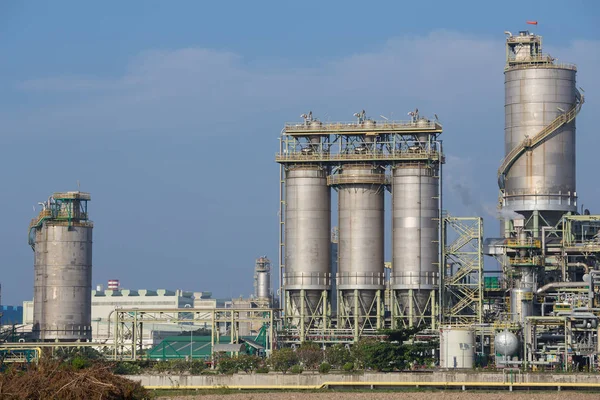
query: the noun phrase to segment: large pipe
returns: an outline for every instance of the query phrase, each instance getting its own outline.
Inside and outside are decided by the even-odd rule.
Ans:
[[[587,264],[580,262],[575,262],[573,263],[567,263],[567,266],[570,267],[582,267],[585,269],[585,273],[588,273],[590,268]]]
[[[554,282],[545,285],[538,289],[536,293],[539,294],[543,293],[552,288],[572,288],[587,287],[589,286],[589,282]]]

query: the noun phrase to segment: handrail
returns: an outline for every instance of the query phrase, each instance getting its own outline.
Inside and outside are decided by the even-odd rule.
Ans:
[[[414,121],[367,121],[360,123],[353,121],[319,122],[315,122],[307,124],[299,122],[286,122],[284,126],[284,132],[291,132],[314,131],[317,132],[346,130],[355,131],[369,131],[392,130],[430,130],[434,129],[439,130],[443,128],[438,121],[422,120],[416,120]]]
[[[521,144],[512,149],[504,159],[498,171],[498,176],[505,176],[514,164],[526,150],[534,148],[549,136],[564,125],[573,121],[580,111],[584,102],[584,97],[578,90],[577,92],[578,102],[567,112],[556,117],[550,124],[545,127],[532,138],[526,137]]]

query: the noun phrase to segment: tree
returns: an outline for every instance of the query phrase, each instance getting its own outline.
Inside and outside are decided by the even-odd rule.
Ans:
[[[290,348],[281,348],[283,349],[274,350],[271,355],[270,360],[271,366],[274,370],[283,372],[284,374],[294,365],[298,364],[299,359],[296,353]]]
[[[350,351],[351,357],[357,368],[365,368],[365,360],[368,354],[371,350],[369,349],[375,344],[379,342],[373,338],[362,338],[357,342],[353,344]]]
[[[323,352],[318,344],[311,342],[303,342],[296,352],[299,360],[307,369],[316,370],[323,360]]]
[[[259,367],[261,363],[261,358],[255,355],[242,354],[237,357],[237,364],[239,369],[249,373]]]
[[[220,373],[227,374],[232,374],[238,372],[238,365],[237,360],[231,357],[225,353],[218,353],[216,358],[217,367]]]
[[[353,361],[352,356],[349,351],[344,345],[340,344],[336,344],[329,347],[325,350],[325,358],[332,367],[340,369],[345,364]]]

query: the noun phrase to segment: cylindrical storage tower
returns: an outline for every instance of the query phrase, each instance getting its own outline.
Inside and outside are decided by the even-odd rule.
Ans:
[[[45,206],[39,217],[33,220],[30,227],[34,240],[31,244],[34,248],[34,271],[35,275],[34,292],[34,321],[33,332],[35,337],[42,341],[91,341],[91,300],[92,278],[92,224],[87,218],[87,202],[90,198],[89,194],[77,192],[55,193]]]
[[[261,257],[256,260],[255,271],[255,296],[258,300],[270,303],[271,295],[271,269],[270,260],[265,257]]]
[[[527,317],[534,315],[533,302],[533,288],[518,288],[516,289],[511,289],[510,294],[510,309],[511,319],[516,322],[525,323]]]
[[[550,58],[541,54],[541,37],[522,31],[519,36],[512,36],[507,39],[509,57],[505,71],[505,154],[507,155],[526,140],[533,139],[557,118],[573,109],[578,101],[578,92],[576,86],[576,66],[557,64]],[[504,187],[504,208],[521,213],[528,217],[533,210],[545,212],[545,218],[552,226],[564,212],[576,211],[576,164],[575,141],[575,119],[552,131],[541,143],[525,151],[500,178]]]
[[[344,165],[340,173],[330,176],[329,183],[338,187],[339,234],[339,243],[337,283],[337,287],[342,293],[346,310],[345,314],[358,316],[371,315],[377,310],[373,303],[377,290],[384,289],[384,203],[385,177],[383,168],[366,165]]]
[[[328,290],[330,286],[330,257],[331,249],[330,236],[331,224],[330,220],[331,206],[330,189],[327,185],[327,171],[322,167],[314,165],[291,166],[286,170],[285,197],[285,265],[284,286],[289,295],[292,309],[287,312],[301,313],[304,306],[305,312],[315,312],[317,308],[324,290]],[[303,290],[305,302],[302,302],[302,294]]]
[[[405,316],[424,314],[435,297],[432,291],[438,289],[439,266],[439,205],[439,182],[435,168],[430,167],[423,163],[416,164],[398,164],[393,168],[392,177],[392,188],[393,256],[391,280],[391,286],[395,293],[400,307]]]
[[[473,368],[474,362],[474,356],[475,338],[473,330],[467,327],[459,327],[448,326],[440,328],[440,368]]]

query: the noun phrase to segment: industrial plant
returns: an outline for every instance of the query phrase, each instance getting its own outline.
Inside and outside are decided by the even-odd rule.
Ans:
[[[34,251],[34,300],[24,306],[25,322],[32,327],[17,343],[1,343],[0,351],[14,355],[48,346],[57,347],[71,343],[93,347],[114,359],[136,360],[147,351],[156,356],[161,341],[174,332],[190,333],[190,350],[177,356],[201,357],[192,346],[194,332],[201,330],[214,350],[226,342],[233,353],[240,343],[267,357],[274,348],[296,347],[309,340],[325,348],[336,343],[351,345],[364,338],[380,339],[389,331],[415,329],[414,341],[440,341],[435,356],[440,368],[470,368],[482,366],[565,369],[573,365],[597,369],[600,350],[600,217],[578,207],[576,184],[576,118],[584,103],[584,91],[576,84],[576,65],[560,63],[542,51],[542,36],[525,31],[506,34],[504,159],[498,167],[497,177],[500,232],[484,232],[482,216],[457,216],[444,208],[444,168],[443,127],[437,115],[426,116],[415,108],[405,121],[376,120],[360,109],[349,122],[322,122],[312,111],[302,114],[299,121],[284,124],[275,161],[279,166],[279,250],[277,267],[264,255],[254,261],[254,293],[246,298],[217,300],[210,293],[120,288],[118,282],[107,289],[92,290],[92,224],[87,210],[91,195],[80,191],[56,193],[40,204],[42,210],[29,226],[29,244]],[[337,226],[332,226],[332,215],[337,215]],[[278,269],[278,282],[271,274]]]

